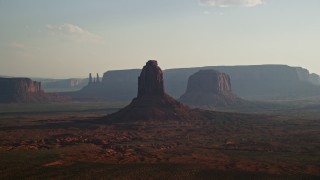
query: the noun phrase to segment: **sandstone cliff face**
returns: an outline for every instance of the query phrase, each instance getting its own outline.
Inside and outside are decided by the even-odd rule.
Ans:
[[[42,92],[41,87],[41,83],[39,82],[32,81],[31,79],[25,78],[0,78],[0,82],[1,86],[0,92],[1,94],[6,93],[13,93],[17,94],[22,93],[37,93]]]
[[[149,60],[143,68],[139,77],[138,78],[138,95],[129,105],[118,112],[106,117],[109,122],[139,121],[150,120],[189,120],[202,118],[199,112],[194,111],[177,101],[165,93],[163,82],[163,75],[162,71],[155,60]]]
[[[310,73],[309,80],[312,84],[317,85],[319,86],[320,84],[320,76],[316,74],[312,73],[311,75]]]
[[[0,78],[0,102],[22,102],[27,101],[33,99],[32,95],[43,93],[41,89],[41,83],[32,81],[31,79],[25,78]]]
[[[4,103],[21,102],[36,102],[51,101],[55,101],[66,100],[69,98],[55,94],[45,94],[41,88],[41,84],[40,82],[32,81],[31,79],[25,78],[0,78],[0,102]]]
[[[234,95],[232,93],[230,78],[227,74],[218,71],[212,70],[201,70],[196,73],[190,76],[188,82],[186,93],[181,96],[179,100],[184,103],[193,106],[224,106],[240,104],[242,100]]]

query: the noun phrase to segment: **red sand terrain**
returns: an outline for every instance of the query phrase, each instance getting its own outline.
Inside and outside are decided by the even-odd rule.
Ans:
[[[30,122],[29,125],[1,126],[0,131],[0,152],[21,150],[26,151],[55,150],[59,155],[59,159],[44,163],[43,167],[66,165],[76,162],[95,162],[117,164],[155,164],[159,163],[186,164],[222,170],[234,170],[275,174],[294,175],[315,175],[320,176],[320,149],[319,142],[320,136],[319,132],[320,122],[316,120],[307,120],[301,121],[280,119],[273,117],[258,115],[232,114],[228,113],[206,112],[206,116],[211,120],[196,120],[140,121],[125,123],[113,123],[107,124],[99,119],[85,118],[74,118],[55,120]]]

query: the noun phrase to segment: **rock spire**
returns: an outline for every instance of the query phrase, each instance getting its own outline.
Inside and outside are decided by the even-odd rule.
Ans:
[[[132,100],[132,101],[129,105],[117,112],[108,116],[104,120],[111,122],[125,122],[134,121],[157,120],[188,120],[201,119],[202,117],[198,111],[191,110],[191,109],[179,102],[174,99],[165,93],[163,82],[163,73],[161,69],[158,65],[157,61],[153,60],[149,60],[143,68],[139,77],[138,78],[138,96]]]
[[[164,90],[163,79],[163,73],[158,64],[156,60],[149,60],[143,68],[139,77],[138,78],[138,98],[141,97],[150,95],[155,96],[164,96],[165,92]]]

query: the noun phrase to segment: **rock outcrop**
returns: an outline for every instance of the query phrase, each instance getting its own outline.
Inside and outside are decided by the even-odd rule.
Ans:
[[[156,120],[184,120],[201,119],[200,113],[191,109],[179,102],[174,99],[165,93],[163,82],[163,75],[162,71],[155,60],[149,60],[143,68],[139,77],[138,78],[138,94],[136,98],[134,98],[130,104],[116,113],[110,115],[105,118],[110,122],[126,122],[133,121]]]
[[[12,103],[33,102],[37,102],[58,101],[62,101],[69,100],[69,98],[65,96],[62,96],[57,94],[49,93],[51,94],[44,93],[44,92],[41,88],[41,84],[40,82],[32,81],[31,79],[27,78],[0,78],[0,102],[3,103]]]
[[[186,92],[180,97],[179,101],[192,106],[224,106],[240,104],[243,101],[232,93],[230,77],[225,73],[214,70],[201,70],[196,73],[190,76],[189,78]]]

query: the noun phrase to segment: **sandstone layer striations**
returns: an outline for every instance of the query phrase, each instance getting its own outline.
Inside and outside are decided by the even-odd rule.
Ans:
[[[41,88],[41,84],[40,82],[32,81],[31,79],[27,78],[0,78],[0,102],[3,103],[13,103],[34,102],[38,102],[59,101],[65,101],[70,99],[67,97],[52,93],[44,93],[44,92]]]
[[[200,113],[191,109],[179,102],[174,99],[165,93],[163,81],[163,73],[155,60],[149,60],[143,68],[139,77],[138,78],[138,96],[132,100],[130,104],[116,113],[107,116],[107,120],[114,122],[128,122],[132,121],[155,120],[184,120],[201,119]]]
[[[196,73],[190,76],[188,80],[187,91],[180,97],[179,101],[192,106],[213,106],[211,107],[220,106],[225,106],[241,104],[243,101],[232,93],[230,77],[225,73],[214,70],[201,70]]]

